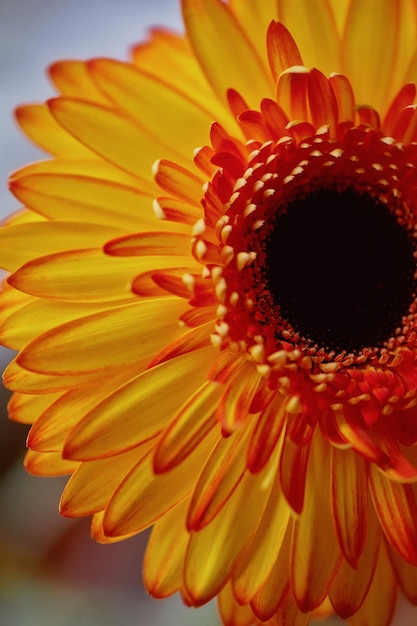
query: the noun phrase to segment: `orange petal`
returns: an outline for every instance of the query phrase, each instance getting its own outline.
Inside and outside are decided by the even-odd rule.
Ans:
[[[7,366],[3,374],[3,380],[6,387],[12,391],[30,394],[47,394],[67,391],[69,387],[82,385],[98,378],[97,372],[93,372],[78,374],[70,374],[62,373],[58,375],[49,375],[33,373],[20,366],[14,358]],[[100,377],[102,381],[105,376],[102,371]],[[131,372],[131,368],[128,368],[127,376]],[[108,377],[111,377],[111,373],[108,373]]]
[[[143,572],[144,582],[147,592],[156,598],[166,598],[181,589],[182,583],[182,570],[184,558],[189,537],[185,529],[185,517],[188,500],[185,500],[169,511],[160,519],[156,523],[151,532],[147,545],[143,566]]]
[[[233,495],[245,472],[245,456],[244,451],[249,436],[248,429],[243,429],[226,438],[221,437],[204,465],[194,490],[187,517],[187,526],[189,530],[195,530],[199,531],[210,523]]]
[[[197,207],[190,204],[188,205],[182,200],[178,200],[177,198],[163,197],[159,197],[154,200],[153,206],[155,214],[159,220],[166,220],[174,222],[177,222],[188,225],[193,225],[201,218],[202,214],[201,206]],[[212,172],[207,175],[211,176]]]
[[[64,453],[67,458],[82,460],[111,456],[120,451],[129,449],[149,439],[153,438],[168,424],[172,417],[191,394],[205,381],[212,356],[212,348],[207,348],[196,352],[183,355],[147,370],[126,383],[113,390],[98,404],[83,417],[71,432],[65,443]],[[155,399],[161,393],[164,398],[164,409],[162,412]]]
[[[413,565],[417,565],[417,506],[411,485],[396,483],[384,477],[375,467],[371,466],[369,481],[370,489],[376,512],[385,534],[393,548],[408,562]]]
[[[416,96],[416,85],[412,82],[407,84],[403,85],[393,99],[385,115],[383,122],[383,127],[385,134],[392,135],[395,124],[403,108],[413,104]]]
[[[215,408],[222,389],[221,384],[208,381],[191,396],[179,410],[159,440],[154,455],[154,469],[158,474],[169,470],[183,460],[194,448],[217,424],[215,417]]]
[[[339,544],[346,559],[352,568],[356,568],[364,547],[367,529],[368,488],[367,483],[367,464],[364,459],[352,450],[342,450],[332,447],[331,451],[332,487],[332,497],[333,513]]]
[[[270,576],[282,547],[291,516],[291,509],[280,491],[279,482],[274,475],[272,490],[263,515],[254,537],[243,554],[238,560],[233,575],[233,587],[236,598],[242,604],[250,602],[267,580]],[[284,570],[286,564],[282,563]],[[276,467],[276,462],[271,464]]]
[[[243,95],[249,102],[252,108],[256,108],[263,97],[270,95],[271,87],[267,77],[266,70],[255,49],[243,30],[229,6],[218,0],[182,0],[183,17],[188,36],[196,56],[209,82],[221,101],[225,101],[227,90],[233,88]]]
[[[347,78],[341,74],[332,74],[328,80],[336,99],[337,107],[337,117],[339,122],[352,121],[354,120],[354,104],[355,104],[352,86]]]
[[[357,613],[351,617],[350,622],[353,626],[368,626],[370,623],[373,626],[389,626],[392,622],[394,612],[397,598],[397,586],[392,568],[388,558],[385,543],[381,541],[378,562],[376,566],[375,573],[371,586],[361,607]]]
[[[62,450],[64,442],[72,428],[82,419],[85,414],[99,403],[102,399],[108,395],[108,386],[101,380],[73,388],[62,394],[41,413],[32,427],[29,432],[27,444],[32,449],[45,452]],[[129,376],[129,372],[112,377],[112,384],[116,388],[124,382]],[[48,394],[47,398],[52,396]]]
[[[264,60],[265,65],[268,65],[267,51],[265,45],[265,34],[272,19],[277,18],[277,11],[276,0],[262,0],[262,2],[247,2],[240,0],[229,0],[230,5],[242,26],[244,31],[251,40],[254,47]]]
[[[379,546],[381,542],[381,532],[372,503],[367,513],[368,521],[368,531],[364,550],[355,570],[350,566],[345,559],[342,559],[340,566],[332,583],[329,594],[331,603],[338,616],[342,619],[348,619],[357,612],[364,602],[372,581],[377,563],[379,551]]]
[[[310,444],[300,446],[293,442],[290,437],[286,435],[283,442],[283,447],[280,459],[280,481],[283,492],[292,509],[297,513],[301,512],[303,507],[306,482],[307,467],[310,451]]]
[[[32,395],[21,394],[16,392],[11,397],[8,403],[8,415],[11,420],[25,424],[32,424],[49,406],[53,404],[56,399],[60,397],[60,394]]]
[[[268,28],[267,35],[267,48],[269,64],[275,82],[281,73],[288,68],[292,66],[299,66],[304,65],[299,51],[297,45],[288,29],[281,23],[272,20]]]
[[[326,77],[316,69],[312,69],[308,76],[308,96],[312,120],[313,124],[318,128],[324,125],[329,126],[330,135],[334,136],[336,132],[336,127],[338,119],[338,113],[336,99],[333,91]]]
[[[285,128],[289,121],[289,120],[284,110],[273,100],[265,98],[261,102],[261,110],[266,126],[274,139],[278,139],[286,133]]]
[[[293,540],[291,561],[292,587],[295,599],[300,610],[307,612],[319,607],[326,597],[340,561],[340,549],[334,532],[330,498],[330,446],[317,431],[313,439],[307,474],[304,505],[299,517],[295,522]]]
[[[293,520],[289,518],[286,533],[279,550],[275,555],[275,562],[269,575],[262,586],[255,595],[251,602],[251,606],[256,616],[263,621],[271,618],[275,615],[289,588],[290,558],[291,542],[291,538],[293,527]]]
[[[104,247],[104,251],[108,254],[115,256],[128,256],[179,255],[186,256],[190,249],[190,237],[187,233],[141,232],[119,237],[108,242]]]
[[[238,376],[226,387],[222,397],[219,401],[216,413],[216,417],[221,425],[223,433],[226,437],[241,427],[248,417],[252,401],[262,379],[257,373],[254,367],[253,363],[246,363],[239,372]]]
[[[252,626],[253,622],[253,613],[249,605],[242,605],[238,604],[234,596],[232,588],[230,583],[227,583],[219,593],[218,596],[218,602],[219,612],[224,626]]]
[[[300,611],[292,594],[290,588],[284,595],[279,605],[275,616],[276,624],[287,624],[293,626],[308,626],[312,618],[311,612]]]
[[[108,308],[108,305],[74,304],[64,304],[60,302],[38,299],[32,299],[32,302],[14,312],[3,322],[0,332],[0,337],[4,345],[14,350],[18,350],[23,348],[34,339],[45,332],[59,325],[70,321],[77,317],[94,313]],[[29,318],[31,321],[30,325],[26,324]]]
[[[206,438],[184,461],[169,472],[162,475],[155,475],[153,471],[152,455],[149,455],[139,462],[121,483],[108,504],[104,517],[104,530],[106,535],[111,536],[123,535],[133,532],[140,532],[155,522],[163,515],[182,501],[190,494],[195,482],[195,477],[215,441],[216,437],[212,435]]]
[[[277,84],[277,90],[276,94],[278,103],[286,113],[291,120],[299,120],[303,121],[309,119],[307,105],[307,87],[309,70],[302,66],[293,66],[280,74]]]
[[[392,127],[392,136],[397,140],[405,143],[409,143],[416,140],[417,134],[417,104],[410,104],[401,110]]]
[[[237,557],[255,531],[263,514],[268,497],[270,489],[260,487],[264,478],[262,473],[255,475],[247,473],[234,492],[222,509],[210,523],[202,529],[192,533],[187,550],[184,573],[186,588],[193,602],[197,606],[205,603],[219,592],[229,577]]]
[[[213,93],[192,51],[188,41],[181,35],[161,29],[155,28],[150,30],[151,40],[142,42],[133,49],[133,63],[147,75],[154,77],[163,83],[172,87],[183,94],[189,99],[199,103],[204,102],[204,108],[210,111],[211,119],[220,121],[227,126],[234,128],[233,120],[229,113],[218,100],[212,97]]]
[[[259,471],[265,466],[276,447],[283,431],[286,415],[286,404],[282,395],[277,393],[274,398],[261,413],[256,422],[255,428],[248,446],[247,461],[248,469],[255,473]]]
[[[132,533],[120,536],[114,537],[109,537],[105,535],[103,526],[104,518],[104,511],[101,511],[94,514],[92,518],[91,527],[91,534],[92,538],[98,542],[104,544],[108,544],[123,541],[135,535],[137,533]]]
[[[210,333],[212,329],[212,322],[208,322],[207,324],[191,330],[185,333],[167,345],[152,359],[148,365],[148,369],[156,365],[186,353],[211,345],[210,337]]]
[[[131,290],[131,284],[134,278],[135,271],[140,271],[140,265],[133,267],[130,259],[109,257],[100,249],[66,251],[38,258],[28,262],[9,277],[8,282],[15,288],[34,296],[67,302],[109,302],[113,301],[130,302],[137,301]],[[149,269],[150,263],[145,259],[141,264],[143,268]],[[78,315],[76,310],[73,315]],[[47,229],[48,232],[55,229]]]

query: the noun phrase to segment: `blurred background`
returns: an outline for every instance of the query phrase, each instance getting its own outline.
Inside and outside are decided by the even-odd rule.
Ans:
[[[27,428],[6,420],[7,391],[0,388],[0,623],[9,626],[137,626],[217,626],[219,622],[215,603],[197,610],[184,608],[178,598],[162,601],[153,600],[146,595],[141,580],[142,559],[147,538],[145,534],[120,544],[101,546],[90,539],[89,520],[69,520],[60,518],[58,511],[59,498],[65,481],[58,479],[42,479],[28,476],[22,468]],[[126,59],[130,45],[144,38],[150,25],[163,25],[181,29],[179,1],[173,0],[0,0],[0,218],[19,207],[17,202],[7,191],[6,178],[10,172],[44,156],[19,133],[13,118],[13,109],[18,103],[42,101],[54,94],[45,74],[45,68],[54,61],[67,58],[88,58],[94,56],[109,56]],[[400,605],[396,624],[415,624],[415,614],[405,605]],[[4,351],[0,355],[0,368],[4,366],[11,355]],[[342,622],[330,620],[328,625]]]

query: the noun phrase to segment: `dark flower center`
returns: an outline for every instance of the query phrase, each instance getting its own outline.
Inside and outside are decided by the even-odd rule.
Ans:
[[[352,188],[343,189],[319,188],[305,194],[299,192],[273,219],[273,225],[265,240],[265,281],[278,314],[305,342],[328,351],[356,353],[368,347],[379,347],[398,332],[415,296],[416,261],[414,256],[415,244],[409,230],[393,212],[376,198]]]

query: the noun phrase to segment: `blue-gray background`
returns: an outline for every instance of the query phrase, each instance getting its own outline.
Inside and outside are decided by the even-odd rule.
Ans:
[[[141,561],[146,537],[140,537],[113,546],[98,546],[89,537],[88,521],[62,520],[56,512],[63,481],[55,479],[40,479],[27,476],[21,466],[26,428],[8,422],[2,414],[0,421],[0,623],[9,626],[140,626],[215,626],[219,623],[214,605],[196,611],[183,608],[180,600],[152,601],[143,591],[141,580]],[[167,25],[181,30],[179,1],[170,0],[0,0],[0,218],[19,207],[17,201],[7,192],[6,179],[10,172],[44,156],[21,135],[13,120],[13,109],[19,103],[42,101],[54,94],[45,74],[45,68],[57,59],[103,56],[127,58],[129,46],[143,38],[150,25]],[[406,626],[408,608],[402,607],[397,623]],[[0,400],[4,408],[7,398],[3,390]],[[413,612],[407,623],[414,623]],[[8,355],[2,353],[3,363]]]

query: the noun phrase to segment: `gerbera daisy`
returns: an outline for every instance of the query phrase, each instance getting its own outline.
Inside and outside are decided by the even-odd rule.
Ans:
[[[355,626],[385,626],[391,622],[398,591],[417,604],[417,104],[417,5],[416,1],[182,0],[185,36],[158,30],[133,50],[130,63],[106,59],[56,63],[49,72],[60,95],[44,104],[20,107],[16,114],[22,129],[54,158],[27,167],[11,176],[11,190],[26,208],[8,220],[0,234],[0,260],[9,273],[1,297],[1,342],[18,353],[5,372],[5,385],[14,391],[9,408],[11,419],[33,424],[28,439],[27,470],[38,475],[72,474],[60,501],[63,516],[92,516],[92,536],[102,542],[121,540],[153,525],[144,564],[145,586],[152,595],[163,598],[180,590],[186,604],[199,606],[217,596],[224,625],[306,625],[314,616],[335,613]]]

